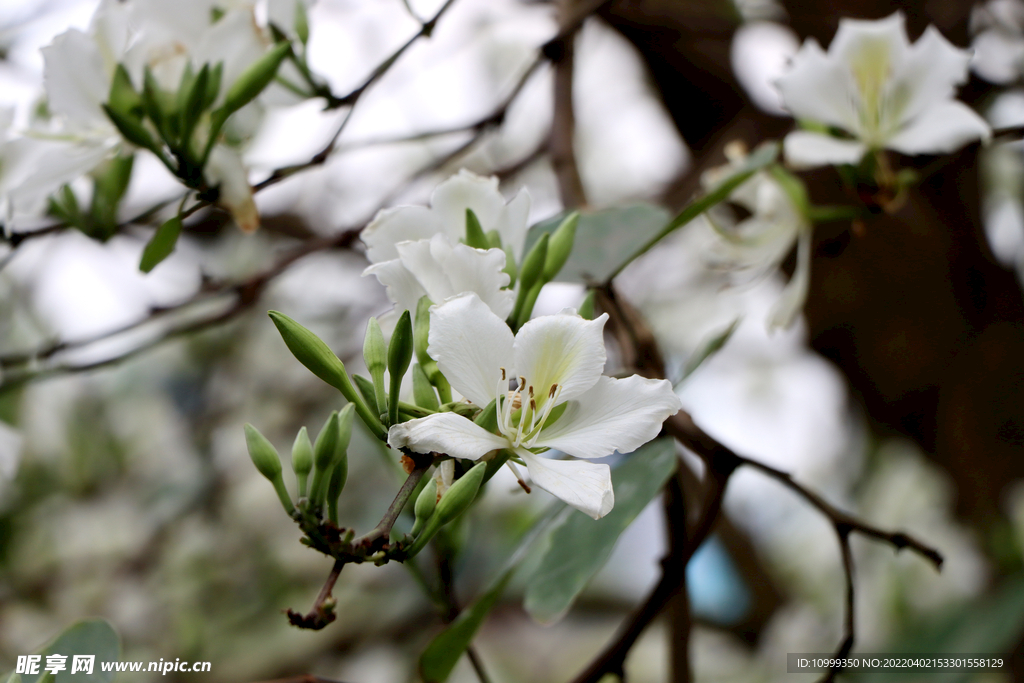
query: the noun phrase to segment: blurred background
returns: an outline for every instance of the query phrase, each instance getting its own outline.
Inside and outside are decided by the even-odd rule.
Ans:
[[[554,75],[546,62],[529,72],[541,46],[558,31],[559,9],[554,3],[510,0],[456,0],[428,39],[419,40],[360,100],[330,159],[258,194],[261,229],[244,236],[219,209],[190,218],[176,252],[147,276],[136,265],[153,226],[130,226],[103,244],[69,229],[0,248],[0,671],[83,617],[104,616],[121,632],[125,660],[187,659],[213,662],[210,674],[169,674],[166,680],[253,681],[309,673],[344,681],[385,683],[415,680],[415,658],[442,622],[402,565],[349,567],[335,588],[340,619],[318,633],[290,628],[281,610],[308,608],[332,563],[307,547],[246,455],[241,424],[251,421],[285,453],[298,427],[317,428],[342,399],[293,360],[264,312],[277,308],[311,328],[358,372],[365,320],[390,308],[356,241],[331,238],[362,227],[385,205],[427,203],[433,186],[461,168],[500,177],[507,197],[526,187],[535,224],[564,208],[550,149]],[[778,274],[742,287],[725,287],[702,259],[699,239],[683,230],[622,274],[615,284],[648,318],[677,378],[693,353],[736,320],[739,326],[724,348],[677,385],[685,406],[704,429],[737,451],[786,470],[839,506],[879,526],[911,532],[947,557],[941,574],[917,557],[856,539],[858,652],[1012,652],[1012,674],[954,675],[942,680],[1024,681],[1024,308],[1020,272],[1024,259],[1024,157],[1019,143],[1000,143],[947,157],[897,160],[928,175],[900,209],[855,227],[833,223],[816,229],[810,299],[796,328],[770,335],[764,321],[787,276]],[[972,75],[960,96],[999,126],[1024,125],[1024,4],[917,1],[613,0],[584,22],[575,42],[572,98],[575,152],[587,208],[634,207],[638,231],[684,205],[733,139],[754,146],[793,127],[771,85],[805,37],[828,44],[841,17],[877,18],[904,11],[913,40],[931,23],[956,45],[976,47]],[[687,578],[696,625],[690,647],[699,681],[813,680],[785,673],[786,652],[829,652],[841,638],[843,575],[832,527],[788,490],[743,470],[731,480],[720,525],[689,566]],[[496,681],[568,681],[595,655],[657,579],[666,536],[660,502],[655,500],[622,537],[609,563],[557,625],[537,625],[521,609],[523,586],[514,582],[475,642]],[[439,2],[320,0],[310,7],[309,63],[339,95],[355,88],[439,9]],[[0,106],[11,107],[10,135],[25,128],[42,98],[42,48],[70,27],[86,30],[98,3],[91,0],[6,0],[0,4]],[[460,537],[455,592],[467,601],[490,579],[518,536],[548,504],[543,491],[526,498],[511,479],[498,481]],[[312,101],[267,106],[262,125],[244,150],[254,183],[323,149],[344,114]],[[402,478],[394,458],[365,434],[355,434],[341,523],[364,530],[376,523]],[[154,158],[139,154],[123,213],[129,217],[175,194],[175,184]],[[660,621],[645,634],[626,663],[631,682],[665,681],[672,644]],[[804,174],[816,204],[849,203],[834,168]],[[537,314],[580,304],[582,285],[552,282],[542,294]],[[452,680],[476,680],[464,661]]]

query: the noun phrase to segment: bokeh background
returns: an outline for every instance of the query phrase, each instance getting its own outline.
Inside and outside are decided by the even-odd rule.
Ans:
[[[136,265],[153,226],[134,226],[101,244],[69,230],[0,250],[0,671],[83,617],[104,616],[121,632],[126,660],[184,659],[212,661],[210,674],[170,674],[167,680],[254,681],[310,672],[342,681],[385,683],[415,680],[415,657],[442,622],[403,566],[350,566],[336,587],[339,620],[318,633],[290,628],[281,610],[308,607],[332,563],[306,547],[245,452],[241,424],[253,422],[285,453],[300,425],[316,430],[341,398],[293,361],[264,312],[282,310],[320,334],[345,361],[358,369],[365,321],[390,307],[377,281],[359,276],[366,263],[358,242],[314,249],[250,292],[227,286],[257,279],[292,249],[363,226],[381,206],[427,202],[435,184],[460,168],[499,176],[508,197],[525,186],[532,199],[531,223],[563,209],[548,144],[552,119],[552,70],[542,63],[510,103],[507,98],[559,24],[553,3],[509,0],[457,0],[428,40],[421,40],[361,99],[331,159],[257,195],[263,226],[247,237],[216,209],[192,217],[174,255],[147,276]],[[1024,260],[1023,166],[1020,144],[1002,143],[941,159],[899,159],[929,174],[899,210],[859,225],[823,225],[816,232],[810,300],[795,329],[769,334],[763,321],[786,275],[728,288],[702,261],[699,239],[684,230],[622,274],[616,284],[648,317],[677,377],[693,352],[735,320],[741,321],[726,346],[678,385],[685,406],[704,429],[736,450],[786,470],[837,504],[884,528],[902,528],[940,549],[948,560],[939,574],[918,558],[856,539],[858,651],[998,652],[1011,656],[1013,673],[951,676],[947,680],[1024,681],[1024,304],[1018,267]],[[1016,91],[1024,39],[1007,19],[1024,15],[1013,3],[724,0],[615,0],[585,21],[574,47],[575,152],[589,208],[637,206],[638,222],[682,206],[698,189],[701,172],[724,162],[724,144],[776,139],[793,126],[770,84],[805,37],[828,44],[841,16],[879,18],[901,9],[914,39],[930,22],[961,47],[996,29],[977,50],[974,71],[960,96],[999,126],[1024,125],[1024,91]],[[689,567],[687,578],[696,625],[691,644],[697,681],[813,680],[785,673],[786,652],[830,652],[841,637],[843,575],[831,525],[781,487],[745,470],[732,478],[721,523]],[[656,500],[623,536],[607,566],[559,624],[535,625],[522,610],[522,584],[513,584],[475,642],[496,681],[566,681],[588,662],[657,579],[665,534],[661,505]],[[310,62],[338,94],[350,91],[415,31],[440,3],[392,0],[320,0],[310,9]],[[42,93],[42,47],[69,27],[88,28],[93,0],[5,0],[0,6],[0,105],[13,107],[12,131],[25,126]],[[526,498],[511,480],[498,480],[463,533],[455,589],[467,601],[487,582],[516,539],[547,504],[542,491]],[[343,115],[311,102],[270,108],[245,154],[256,182],[279,166],[306,161],[325,144]],[[401,477],[393,456],[357,433],[340,517],[349,527],[370,528],[386,507]],[[626,664],[632,682],[665,681],[672,642],[659,622],[644,635]],[[175,186],[154,158],[139,157],[124,213],[130,216],[175,193]],[[819,204],[849,202],[833,169],[803,175]],[[580,303],[582,285],[553,282],[541,296],[539,314]],[[44,357],[22,357],[56,342],[71,342]],[[476,680],[463,662],[454,680]],[[500,111],[500,125],[472,125]]]

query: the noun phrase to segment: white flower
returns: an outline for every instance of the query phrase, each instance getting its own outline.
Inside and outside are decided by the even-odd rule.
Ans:
[[[367,267],[363,275],[374,274],[386,288],[389,298],[398,305],[396,310],[416,310],[417,301],[424,295],[434,302],[441,302],[460,293],[473,292],[502,320],[510,314],[514,305],[514,292],[506,288],[511,280],[504,271],[506,255],[501,249],[475,249],[464,244],[452,245],[444,235],[437,234],[429,239],[399,242],[395,247],[400,257]]]
[[[507,203],[499,191],[497,178],[483,178],[464,170],[440,184],[432,194],[431,207],[405,206],[381,211],[361,235],[372,265],[364,271],[364,275],[374,274],[387,289],[388,297],[402,309],[414,309],[419,298],[425,295],[436,304],[462,292],[474,292],[498,317],[506,318],[514,306],[514,292],[506,289],[510,280],[504,270],[508,255],[520,262],[526,235],[530,196],[524,191]],[[466,235],[466,209],[474,211],[484,233],[496,231],[505,249],[475,249],[459,243]]]
[[[484,232],[497,231],[504,246],[510,247],[517,264],[521,262],[526,237],[530,198],[523,190],[507,203],[498,188],[497,177],[483,178],[464,169],[438,185],[431,196],[431,207],[407,206],[386,209],[380,212],[360,235],[367,248],[367,255],[372,264],[398,258],[396,246],[400,241],[429,239],[436,234],[444,234],[452,244],[458,243],[466,235],[466,208],[472,209],[479,221]]]
[[[681,408],[668,380],[649,380],[636,375],[622,380],[601,375],[606,357],[602,336],[606,315],[589,322],[571,311],[527,321],[516,335],[474,294],[463,294],[432,308],[428,351],[453,387],[474,404],[483,408],[494,402],[499,433],[495,434],[456,413],[439,413],[390,427],[389,445],[424,453],[441,452],[457,458],[477,459],[494,450],[509,449],[526,465],[533,483],[594,518],[599,518],[611,511],[614,501],[608,465],[540,457],[535,450],[552,448],[578,458],[599,458],[615,452],[630,452],[657,436],[663,421]],[[516,391],[509,391],[509,379],[516,379]]]
[[[807,40],[794,58],[788,73],[777,82],[785,105],[796,118],[839,128],[852,136],[852,140],[809,131],[794,131],[785,138],[786,159],[794,165],[805,166],[858,162],[870,150],[890,149],[906,154],[949,153],[974,140],[988,140],[992,131],[978,114],[954,98],[956,86],[966,80],[970,54],[951,45],[933,26],[912,46],[907,39],[903,14],[897,13],[885,19],[874,21],[843,19],[827,54],[814,39]]]
[[[985,4],[975,6],[972,10],[970,21],[971,29],[976,34],[972,43],[974,54],[971,67],[979,76],[993,83],[1007,84],[1019,79],[1024,68],[1024,4],[1018,0],[991,0]]]
[[[732,192],[730,201],[749,211],[751,216],[736,223],[726,207],[720,206],[709,212],[709,220],[719,238],[711,243],[708,251],[709,265],[728,271],[734,281],[760,279],[775,271],[797,242],[797,259],[796,268],[780,298],[773,307],[769,319],[769,328],[787,328],[794,322],[805,303],[809,288],[812,226],[781,185],[768,172],[760,171]],[[707,173],[702,180],[709,189],[737,171],[745,161],[745,154],[736,149],[727,150],[731,163]]]

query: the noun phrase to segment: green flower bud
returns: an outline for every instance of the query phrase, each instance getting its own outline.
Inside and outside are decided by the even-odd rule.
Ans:
[[[509,275],[510,281],[508,287],[513,288],[515,287],[518,271],[514,254],[510,245],[503,246],[506,257],[506,264],[503,272]]]
[[[294,24],[295,32],[299,40],[303,45],[307,44],[309,37],[309,27],[307,11],[304,0],[299,0],[295,3]]]
[[[579,219],[579,212],[574,212],[567,216],[553,233],[549,243],[541,279],[545,282],[550,282],[560,271],[570,257],[574,242],[575,234]]]
[[[502,249],[502,243],[500,234],[497,230],[494,229],[487,231],[486,236],[489,248],[493,248]]]
[[[376,318],[371,317],[368,322],[364,338],[363,352],[364,360],[372,379],[376,406],[379,414],[387,413],[387,402],[388,398],[385,392],[384,375],[387,365],[387,348],[382,331]]]
[[[339,434],[338,425],[338,412],[333,411],[320,431],[313,447],[313,460],[314,464],[313,477],[310,494],[310,499],[313,511],[318,510],[324,501],[330,470],[334,462],[335,452]]]
[[[333,524],[338,524],[337,506],[338,500],[347,480],[348,472],[348,464],[347,449],[351,440],[354,409],[353,404],[347,404],[338,415],[337,424],[337,438],[327,491],[328,517]]]
[[[437,411],[439,407],[439,403],[433,387],[423,370],[421,365],[417,364],[412,367],[413,391],[415,403],[419,406],[433,411]]]
[[[108,105],[104,104],[103,108],[108,117],[124,138],[129,142],[139,147],[157,152],[157,144],[141,121],[130,116],[124,114]]]
[[[430,326],[429,309],[432,303],[427,296],[423,296],[418,300],[415,315],[414,338],[414,347],[418,362],[422,365],[432,360],[427,353],[429,330]]]
[[[466,233],[465,244],[471,247],[479,249],[488,249],[490,246],[488,239],[484,233],[480,223],[475,213],[470,208],[466,208]]]
[[[398,422],[399,395],[402,380],[409,367],[413,352],[414,342],[410,311],[406,310],[402,314],[393,332],[388,351],[388,369],[390,376],[389,424],[394,424]]]
[[[102,163],[94,172],[94,186],[90,212],[98,236],[105,239],[113,235],[117,227],[117,213],[119,205],[127,189],[134,163],[134,154],[119,155]]]
[[[353,404],[348,404],[338,413],[338,438],[336,448],[336,453],[341,454],[346,453],[351,440],[355,407]],[[336,454],[335,464],[341,456]]]
[[[118,64],[115,70],[110,89],[107,105],[112,109],[125,116],[138,120],[144,115],[144,111],[140,95],[134,88],[129,75],[123,64]]]
[[[359,392],[371,411],[374,411],[377,415],[381,412],[377,406],[374,387],[371,381],[364,377],[359,375],[353,375],[352,378]]]
[[[225,97],[223,111],[230,114],[240,109],[257,97],[272,80],[276,74],[279,66],[292,47],[287,43],[280,43],[275,46],[254,63],[247,68],[230,87]]]
[[[480,462],[463,475],[460,479],[456,480],[436,505],[434,512],[430,517],[423,530],[406,552],[409,557],[416,555],[437,532],[442,527],[455,519],[469,508],[475,499],[484,478],[487,463]]]
[[[271,482],[285,510],[290,514],[294,511],[294,505],[285,487],[282,476],[282,469],[279,456],[273,445],[256,429],[251,424],[245,423],[244,430],[249,455],[258,471]]]
[[[531,249],[524,259],[519,275],[519,289],[512,315],[510,316],[514,329],[518,329],[529,317],[532,307],[528,311],[524,311],[530,291],[542,276],[547,256],[548,247],[550,239],[550,233],[545,233]]]
[[[171,142],[175,141],[177,124],[176,113],[176,104],[174,96],[170,93],[163,91],[158,84],[150,69],[146,67],[144,71],[142,98],[142,103],[146,113],[166,141]]]
[[[205,109],[203,105],[206,99],[210,72],[209,64],[204,64],[197,75],[186,83],[184,78],[178,93],[179,111],[180,120],[179,124],[183,150],[187,152],[192,132],[200,116]]]
[[[474,422],[488,431],[493,432],[497,432],[498,427],[497,423],[496,404],[496,400],[493,400],[474,418]]]
[[[420,493],[415,502],[414,507],[415,520],[411,531],[411,535],[416,536],[420,533],[435,509],[437,494],[437,483],[435,478],[431,477]]]
[[[589,320],[593,320],[595,316],[595,308],[596,290],[590,288],[586,295],[578,310],[579,315],[585,319]]]
[[[349,402],[353,403],[360,417],[377,438],[386,440],[387,435],[377,415],[372,414],[367,405],[358,394],[350,380],[342,362],[329,348],[326,344],[310,331],[284,314],[276,311],[269,311],[269,315],[278,329],[288,348],[301,363],[322,380],[338,389]]]
[[[298,432],[292,447],[292,467],[298,481],[298,494],[300,498],[307,496],[307,484],[308,476],[313,467],[313,447],[308,435],[307,429],[304,425]]]

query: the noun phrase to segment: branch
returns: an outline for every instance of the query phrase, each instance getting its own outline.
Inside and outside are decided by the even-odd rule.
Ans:
[[[553,94],[553,113],[549,147],[552,165],[558,183],[560,198],[565,209],[573,209],[586,204],[586,198],[574,153],[575,124],[573,100],[574,44],[579,22],[574,29],[563,28],[559,37],[546,44],[545,53],[554,65]],[[570,0],[563,0],[560,8],[565,15]]]
[[[404,508],[419,482],[433,463],[433,458],[420,456],[414,461],[414,466],[385,514],[373,530],[353,541],[353,546],[363,546],[372,552],[387,546],[392,527]]]

